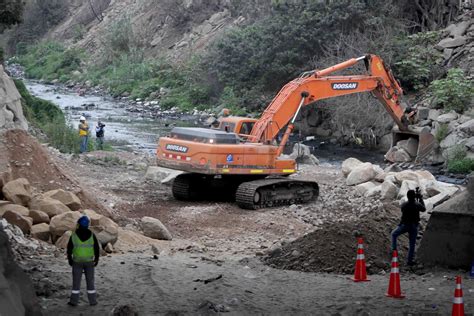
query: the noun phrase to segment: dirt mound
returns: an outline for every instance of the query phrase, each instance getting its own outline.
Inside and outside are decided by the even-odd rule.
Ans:
[[[355,265],[357,245],[357,236],[364,237],[364,244],[368,274],[378,273],[382,270],[388,270],[390,266],[390,247],[391,237],[390,233],[395,227],[398,221],[397,217],[392,215],[398,210],[394,205],[385,205],[384,210],[376,214],[372,213],[361,217],[359,221],[341,222],[328,222],[322,227],[292,242],[271,250],[263,259],[265,263],[275,268],[311,272],[325,272],[351,274]],[[400,257],[404,258],[407,250],[407,243],[406,238],[399,238]]]
[[[13,179],[22,177],[27,179],[32,186],[43,192],[60,188],[74,192],[81,200],[84,208],[90,208],[110,217],[110,212],[82,188],[78,181],[69,175],[56,164],[44,147],[35,139],[22,130],[7,130],[2,135],[2,141],[0,141],[0,172],[8,171]]]

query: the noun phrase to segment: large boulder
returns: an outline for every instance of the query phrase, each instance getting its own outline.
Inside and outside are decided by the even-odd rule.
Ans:
[[[299,143],[295,143],[293,147],[293,150],[289,157],[295,160],[299,163],[306,164],[315,165],[319,165],[319,161],[311,152],[311,150],[309,146]]]
[[[70,209],[65,205],[61,202],[55,199],[40,196],[40,197],[35,198],[31,201],[30,205],[30,209],[38,210],[43,212],[47,214],[50,218],[54,217],[54,216],[69,212],[70,212]]]
[[[50,238],[50,229],[48,224],[44,223],[40,223],[40,224],[33,225],[31,228],[31,236],[34,238],[44,241],[48,242]]]
[[[401,185],[404,180],[408,180],[413,181],[418,183],[419,179],[419,177],[417,173],[413,171],[409,170],[404,170],[394,175],[397,182],[397,183]]]
[[[468,138],[464,144],[470,151],[474,151],[474,137],[469,137],[471,138]]]
[[[364,196],[371,190],[379,185],[378,183],[373,181],[369,181],[369,182],[362,183],[355,186],[355,190],[361,195]]]
[[[166,240],[172,240],[172,236],[168,230],[158,219],[150,217],[143,217],[141,220],[141,224],[142,230],[145,236],[155,239]]]
[[[50,223],[50,219],[48,215],[44,212],[37,210],[30,210],[29,215],[33,220],[33,224],[47,223],[48,224]]]
[[[66,249],[70,238],[72,234],[72,231],[66,231],[61,237],[56,240],[55,245],[57,248]]]
[[[20,228],[24,234],[29,234],[32,226],[33,225],[32,220],[27,217],[20,215],[17,213],[11,211],[7,211],[3,214],[3,218],[11,224],[16,226]]]
[[[406,197],[408,190],[415,190],[419,185],[420,184],[416,181],[407,180],[403,180],[399,191],[397,197],[399,199]]]
[[[464,35],[471,24],[471,21],[467,20],[468,21],[463,21],[456,24],[450,24],[447,28],[446,26],[445,31],[449,32],[449,34],[451,37],[455,37]]]
[[[474,136],[474,119],[472,119],[458,126],[458,129],[465,133],[466,133],[471,136]]]
[[[428,119],[434,121],[439,117],[441,113],[440,114],[440,110],[435,109],[431,109],[429,110]]]
[[[445,114],[439,115],[436,119],[436,120],[438,123],[445,124],[455,120],[458,118],[458,114],[455,112],[450,112]]]
[[[397,195],[399,190],[396,184],[395,184],[391,181],[387,180],[383,182],[381,186],[381,195],[382,199],[386,200],[390,200],[394,199]]]
[[[63,213],[55,216],[51,218],[50,225],[50,231],[52,236],[52,240],[55,241],[67,231],[71,230],[72,231],[76,229],[78,219],[82,216],[80,212],[76,212],[68,211],[70,212]]]
[[[415,172],[417,176],[419,181],[425,180],[434,181],[437,179],[428,171],[426,170],[417,170],[413,172]]]
[[[7,211],[11,211],[23,216],[29,216],[29,209],[21,205],[15,204],[8,204],[4,205],[0,205],[0,217]]]
[[[91,224],[90,229],[96,236],[100,244],[104,247],[109,243],[113,244],[117,241],[118,235],[118,230],[119,226],[115,222],[109,218],[101,215],[98,219],[96,218],[91,219]]]
[[[5,198],[13,203],[22,205],[27,206],[30,200],[31,200],[31,196],[30,185],[27,179],[23,178],[19,178],[15,180],[10,181],[3,186],[2,191]]]
[[[396,146],[393,146],[385,155],[385,159],[392,163],[399,162],[409,162],[413,159],[412,158],[405,150]]]
[[[0,220],[0,315],[11,316],[19,315],[38,316],[43,314],[31,280],[28,275],[15,261],[15,256],[9,242],[10,238],[8,234],[4,231],[4,227]]]
[[[359,160],[351,157],[351,158],[346,159],[342,164],[342,172],[345,177],[346,177],[351,173],[354,168],[362,164],[363,163]]]
[[[465,143],[466,141],[466,139],[461,135],[455,132],[453,132],[443,139],[440,143],[440,147],[443,149],[451,148],[452,147],[456,145]]]
[[[45,197],[51,198],[57,200],[61,202],[68,207],[73,211],[75,211],[79,210],[82,206],[80,199],[73,193],[68,191],[65,191],[61,189],[56,189],[58,190],[52,190],[45,193],[44,194]]]
[[[374,196],[381,195],[381,193],[382,185],[379,183],[377,183],[377,185],[369,189],[365,194],[366,197],[370,197]]]
[[[149,180],[154,182],[163,183],[163,184],[171,182],[175,178],[183,172],[171,169],[161,167],[153,166],[149,166],[145,174],[145,179]]]
[[[83,213],[89,218],[91,227],[92,226],[96,226],[99,225],[100,218],[104,216],[97,213],[93,210],[89,209],[86,209],[81,212]]]
[[[412,157],[416,157],[417,154],[419,141],[415,138],[411,137],[405,140],[402,140],[397,143],[397,147],[404,150]]]
[[[23,114],[21,99],[21,95],[19,93],[12,79],[5,73],[2,65],[0,65],[0,129],[19,129],[28,130],[28,124],[26,119]]]
[[[366,182],[370,181],[374,178],[376,174],[374,170],[373,165],[370,163],[363,163],[358,166],[354,168],[348,176],[346,180],[346,184],[349,185],[355,185]]]
[[[436,46],[437,47],[444,49],[449,48],[453,48],[461,46],[467,43],[467,38],[463,36],[455,36],[457,37],[451,38],[450,37],[442,39]]]

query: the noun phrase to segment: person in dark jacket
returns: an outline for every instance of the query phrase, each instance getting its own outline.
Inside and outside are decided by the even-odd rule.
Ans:
[[[104,124],[99,120],[97,123],[96,130],[96,137],[97,149],[102,150],[103,150],[104,139],[104,135],[105,133],[104,129],[106,125]]]
[[[417,187],[416,193],[414,190],[408,190],[407,195],[408,201],[402,204],[401,209],[402,214],[401,221],[397,228],[392,232],[392,251],[397,249],[397,239],[401,234],[408,233],[409,237],[409,249],[407,261],[407,265],[416,265],[414,260],[416,240],[418,232],[418,228],[420,219],[420,212],[424,212],[426,210],[422,196]]]
[[[73,283],[71,295],[68,304],[72,306],[77,306],[79,301],[80,291],[80,286],[83,272],[85,273],[89,305],[97,305],[96,292],[94,281],[94,267],[98,264],[100,253],[99,243],[95,235],[88,229],[90,221],[86,215],[78,219],[76,231],[70,237],[67,248],[67,255],[69,264],[72,268]]]

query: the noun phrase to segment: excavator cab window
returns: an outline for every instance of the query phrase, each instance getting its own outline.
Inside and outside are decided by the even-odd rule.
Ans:
[[[220,126],[220,130],[228,132],[234,132],[235,127],[235,123],[223,122],[222,122]]]
[[[244,135],[249,135],[251,133],[254,123],[255,122],[243,122],[240,129],[239,134]]]

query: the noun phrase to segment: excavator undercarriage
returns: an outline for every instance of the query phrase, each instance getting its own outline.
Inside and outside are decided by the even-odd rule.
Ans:
[[[199,174],[186,173],[176,177],[173,183],[172,190],[173,196],[178,200],[188,201],[205,200],[234,201],[242,208],[253,210],[265,207],[271,207],[295,204],[296,203],[307,203],[317,198],[319,194],[319,188],[318,184],[312,181],[293,180],[286,177],[270,177],[266,178],[258,177],[216,177],[199,175]]]

